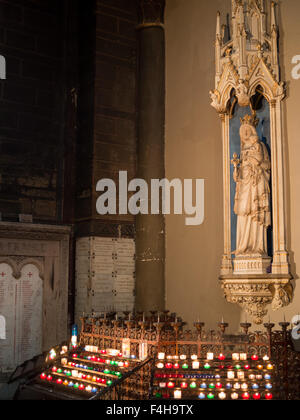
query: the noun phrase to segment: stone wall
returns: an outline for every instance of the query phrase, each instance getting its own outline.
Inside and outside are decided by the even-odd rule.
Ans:
[[[32,214],[35,222],[56,222],[61,221],[63,154],[64,93],[62,83],[63,70],[64,42],[63,24],[64,20],[64,2],[57,0],[36,1],[32,0],[0,0],[0,54],[6,58],[7,66],[7,80],[0,81],[0,189],[0,211],[4,220],[15,221],[20,213]]]
[[[119,236],[118,226],[121,225],[121,234],[127,236],[133,236],[133,228],[134,218],[130,216],[99,216],[96,212],[96,201],[99,195],[96,191],[96,183],[103,178],[111,178],[118,182],[118,173],[122,170],[127,170],[129,179],[135,177],[136,157],[136,135],[137,54],[137,9],[135,0],[124,1],[120,0],[100,0],[82,5],[83,25],[81,29],[86,35],[86,39],[82,41],[80,50],[81,76],[80,116],[81,120],[77,161],[78,165],[76,210],[77,232],[78,236],[88,236],[92,234],[99,236]]]

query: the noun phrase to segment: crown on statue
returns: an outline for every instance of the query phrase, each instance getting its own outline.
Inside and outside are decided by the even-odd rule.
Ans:
[[[253,127],[257,127],[258,123],[259,123],[259,119],[256,118],[256,115],[245,115],[245,117],[240,119],[242,125],[246,125],[244,124],[255,126]]]

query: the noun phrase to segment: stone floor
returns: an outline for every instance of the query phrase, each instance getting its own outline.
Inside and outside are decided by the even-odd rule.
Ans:
[[[0,377],[0,401],[5,400],[9,400],[13,399],[14,396],[16,391],[16,387],[19,385],[10,385],[9,387],[5,381],[8,381],[9,377],[4,377],[2,374]]]
[[[6,383],[9,379],[11,375],[11,373],[9,374],[0,373],[0,386]]]
[[[7,375],[2,373],[0,373],[0,390],[4,387],[9,379],[10,375],[11,374]]]

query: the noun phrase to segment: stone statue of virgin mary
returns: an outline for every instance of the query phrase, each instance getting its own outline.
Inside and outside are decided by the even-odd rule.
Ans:
[[[234,180],[236,183],[236,190],[234,211],[237,216],[237,242],[235,254],[237,256],[267,257],[267,230],[271,223],[270,194],[270,177],[271,167],[269,153],[264,143],[260,141],[256,129],[257,120],[252,116],[248,115],[241,120],[240,134],[241,144],[241,155],[239,160],[236,154],[232,162],[234,166]]]

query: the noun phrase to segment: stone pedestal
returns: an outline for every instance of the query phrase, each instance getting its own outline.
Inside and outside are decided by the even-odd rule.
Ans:
[[[234,275],[238,275],[261,274],[266,274],[271,271],[271,258],[267,257],[259,256],[238,256],[233,260],[234,270]]]

